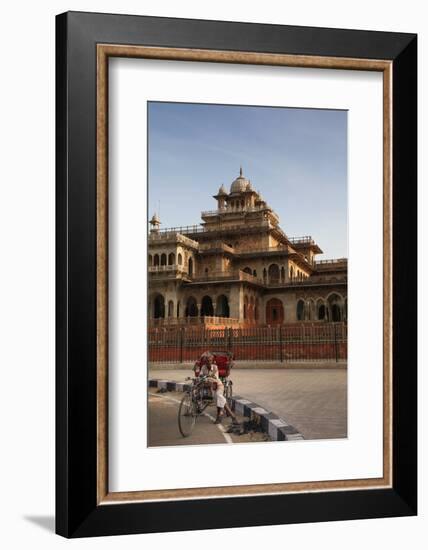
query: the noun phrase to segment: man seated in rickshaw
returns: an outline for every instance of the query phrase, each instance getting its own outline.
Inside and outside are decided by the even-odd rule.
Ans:
[[[207,353],[204,358],[205,360],[198,375],[206,377],[205,383],[211,388],[212,394],[216,402],[217,410],[217,414],[215,424],[220,424],[224,415],[224,410],[231,417],[234,424],[238,423],[236,416],[229,406],[225,397],[224,396],[224,386],[222,381],[219,376],[219,372],[213,354]]]

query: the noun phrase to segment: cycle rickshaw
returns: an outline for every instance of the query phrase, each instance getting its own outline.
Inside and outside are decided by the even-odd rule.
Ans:
[[[213,356],[218,369],[219,375],[224,387],[224,395],[229,405],[233,394],[233,385],[232,381],[229,377],[231,369],[233,366],[233,354],[228,351],[212,351],[208,352],[204,352],[195,363],[194,368],[195,376],[186,380],[192,381],[190,389],[185,392],[180,403],[178,414],[178,425],[180,433],[184,437],[188,437],[192,432],[196,422],[197,417],[204,413],[205,409],[211,405],[214,405],[214,401],[211,388],[206,385],[206,377],[200,375],[201,368],[205,363],[208,355]]]

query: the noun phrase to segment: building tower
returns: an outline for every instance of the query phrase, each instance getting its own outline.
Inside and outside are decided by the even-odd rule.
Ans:
[[[226,189],[224,185],[221,185],[217,194],[213,196],[218,202],[218,209],[220,210],[224,210],[226,205],[226,199],[228,195]]]
[[[150,233],[158,233],[160,228],[161,222],[158,216],[155,211],[152,217],[149,223],[150,223],[151,228],[150,229]]]

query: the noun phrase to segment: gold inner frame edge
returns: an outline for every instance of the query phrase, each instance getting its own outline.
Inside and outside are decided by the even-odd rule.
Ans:
[[[102,505],[124,502],[146,502],[150,501],[232,497],[286,493],[384,488],[392,485],[392,254],[392,62],[384,60],[371,60],[355,58],[346,58],[198,49],[98,44],[97,53],[97,173],[96,180],[97,212],[96,216],[97,230],[97,366],[97,504]],[[108,485],[108,61],[109,57],[126,57],[152,59],[210,62],[351,70],[376,71],[383,73],[383,477],[376,478],[246,485],[227,487],[215,487],[117,492],[109,492]]]

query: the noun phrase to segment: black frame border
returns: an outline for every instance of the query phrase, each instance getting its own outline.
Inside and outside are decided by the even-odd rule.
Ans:
[[[413,34],[304,27],[74,12],[67,12],[56,17],[56,533],[66,537],[77,537],[267,525],[415,515],[417,511],[417,309],[417,122],[417,36]],[[393,61],[393,290],[393,487],[389,489],[372,489],[222,498],[191,500],[97,505],[97,402],[96,345],[96,43],[240,51],[385,60]]]

